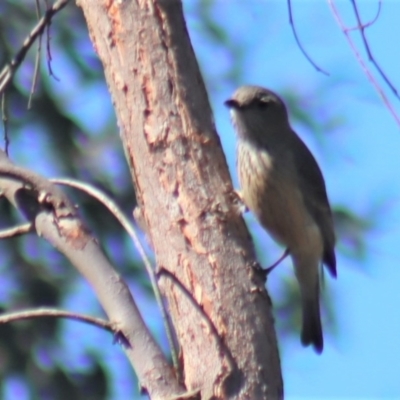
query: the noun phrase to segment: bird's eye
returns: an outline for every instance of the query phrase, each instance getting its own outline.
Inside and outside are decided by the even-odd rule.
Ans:
[[[269,102],[265,101],[261,99],[261,101],[260,99],[257,103],[258,108],[262,109],[266,109],[269,105]]]

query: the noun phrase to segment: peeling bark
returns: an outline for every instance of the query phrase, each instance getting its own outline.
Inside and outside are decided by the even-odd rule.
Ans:
[[[243,220],[236,212],[231,181],[219,138],[216,132],[207,95],[189,39],[180,2],[175,0],[98,1],[80,0],[95,48],[104,66],[106,78],[112,95],[127,158],[130,165],[138,201],[156,257],[162,291],[167,300],[181,349],[181,360],[187,390],[200,389],[202,399],[278,399],[283,397],[283,386],[270,302],[262,277],[254,270],[255,258],[252,242]]]

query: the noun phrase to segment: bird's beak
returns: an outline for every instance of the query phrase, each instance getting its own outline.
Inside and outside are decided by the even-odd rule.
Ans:
[[[230,99],[229,99],[224,102],[224,104],[225,106],[231,109],[235,109],[239,108],[239,105],[236,100]]]

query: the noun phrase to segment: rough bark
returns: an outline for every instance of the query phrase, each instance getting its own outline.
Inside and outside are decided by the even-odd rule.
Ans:
[[[283,397],[283,387],[270,301],[261,276],[254,269],[254,253],[250,237],[243,220],[237,213],[233,205],[232,186],[227,166],[215,128],[206,92],[185,26],[181,4],[178,0],[95,1],[91,0],[80,0],[95,48],[104,66],[105,74],[116,110],[120,130],[141,210],[156,257],[163,293],[167,300],[181,349],[181,358],[184,374],[184,382],[188,390],[201,389],[201,398],[274,399]]]

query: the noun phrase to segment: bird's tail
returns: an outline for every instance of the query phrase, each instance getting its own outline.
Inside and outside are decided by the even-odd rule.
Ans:
[[[310,297],[308,292],[306,296],[305,294],[302,294],[302,324],[301,341],[304,346],[312,345],[317,353],[322,353],[323,349],[323,336],[320,312],[319,299],[319,288],[318,286],[314,296]]]

